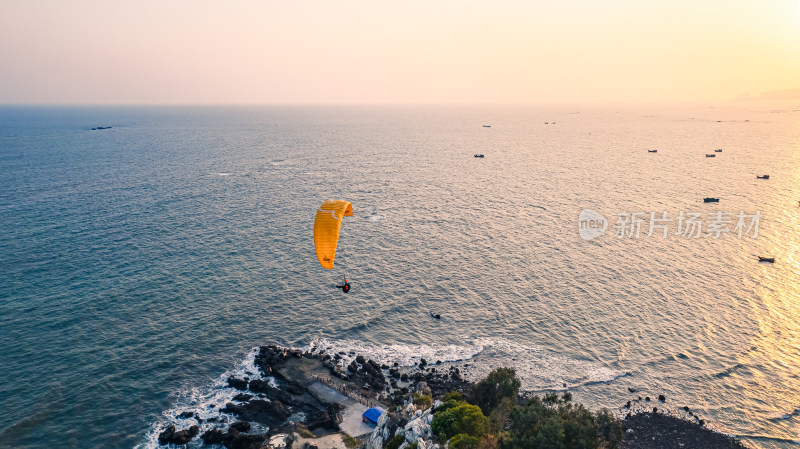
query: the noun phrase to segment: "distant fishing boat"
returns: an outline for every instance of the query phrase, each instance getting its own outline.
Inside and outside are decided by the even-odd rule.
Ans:
[[[704,197],[706,198],[703,198],[705,204],[706,203],[719,202],[721,200],[718,198],[708,197]]]
[[[707,154],[704,156],[712,158],[716,156],[716,154],[712,154],[714,153],[711,154]]]
[[[720,153],[724,150],[720,149],[716,149],[715,151],[714,149],[715,153]]]
[[[757,178],[760,179],[769,179],[770,177],[769,175],[765,175],[759,176],[757,174]]]
[[[491,126],[492,125],[488,125],[485,124],[481,126],[485,128],[490,128]]]
[[[658,150],[648,150],[649,153],[657,153]]]
[[[477,158],[484,158],[484,154],[475,154],[474,157]]]
[[[774,263],[775,259],[774,257],[766,257],[758,256],[759,260],[759,262],[763,262]]]

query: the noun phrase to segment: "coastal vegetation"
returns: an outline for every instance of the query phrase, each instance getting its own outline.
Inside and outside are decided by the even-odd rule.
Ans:
[[[512,368],[498,368],[491,372],[486,378],[475,384],[466,396],[456,392],[447,394],[440,406],[435,409],[431,428],[440,443],[448,442],[450,447],[457,449],[537,449],[573,449],[617,448],[621,442],[623,435],[621,422],[606,410],[595,413],[580,404],[573,403],[571,393],[548,394],[543,397],[535,396],[524,398],[518,396],[521,383]]]

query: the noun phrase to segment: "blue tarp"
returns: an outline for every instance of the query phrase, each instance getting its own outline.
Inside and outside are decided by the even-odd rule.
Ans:
[[[377,407],[373,407],[364,412],[362,416],[362,421],[372,425],[376,425],[379,418],[384,413],[384,409]]]

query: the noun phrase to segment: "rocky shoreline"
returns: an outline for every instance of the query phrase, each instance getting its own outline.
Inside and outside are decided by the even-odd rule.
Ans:
[[[190,447],[221,446],[230,449],[288,448],[295,449],[382,449],[391,438],[402,435],[403,439],[399,449],[415,444],[418,449],[440,449],[430,429],[433,409],[445,394],[452,391],[467,393],[474,383],[464,379],[458,367],[438,361],[431,363],[423,359],[413,367],[388,366],[354,353],[333,353],[315,349],[304,351],[271,345],[260,347],[255,357],[255,365],[261,373],[227,379],[228,387],[238,390],[237,395],[217,411],[230,416],[231,420],[203,419],[192,412],[184,412],[179,417],[189,426],[180,430],[173,424],[157,434],[160,446],[186,445]],[[630,411],[622,421],[625,438],[621,446],[626,449],[709,448],[745,448],[740,441],[705,428],[701,420],[688,421],[657,410],[634,409],[630,402],[624,406]],[[361,413],[371,406],[379,406],[390,411],[383,414],[374,430],[360,422]],[[434,404],[415,405],[411,396],[415,393],[431,396]]]

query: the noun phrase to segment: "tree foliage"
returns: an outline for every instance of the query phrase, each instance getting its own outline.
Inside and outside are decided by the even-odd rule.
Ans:
[[[459,434],[464,434],[476,437],[479,437],[486,433],[488,426],[488,418],[484,415],[479,407],[470,404],[464,401],[458,401],[450,399],[435,411],[431,426],[432,430],[435,435],[444,435],[445,438],[449,439]]]
[[[486,378],[475,384],[470,395],[471,402],[479,406],[484,413],[488,415],[499,404],[506,398],[510,398],[516,400],[521,384],[520,380],[516,376],[515,370],[511,368],[497,368],[490,373]]]

